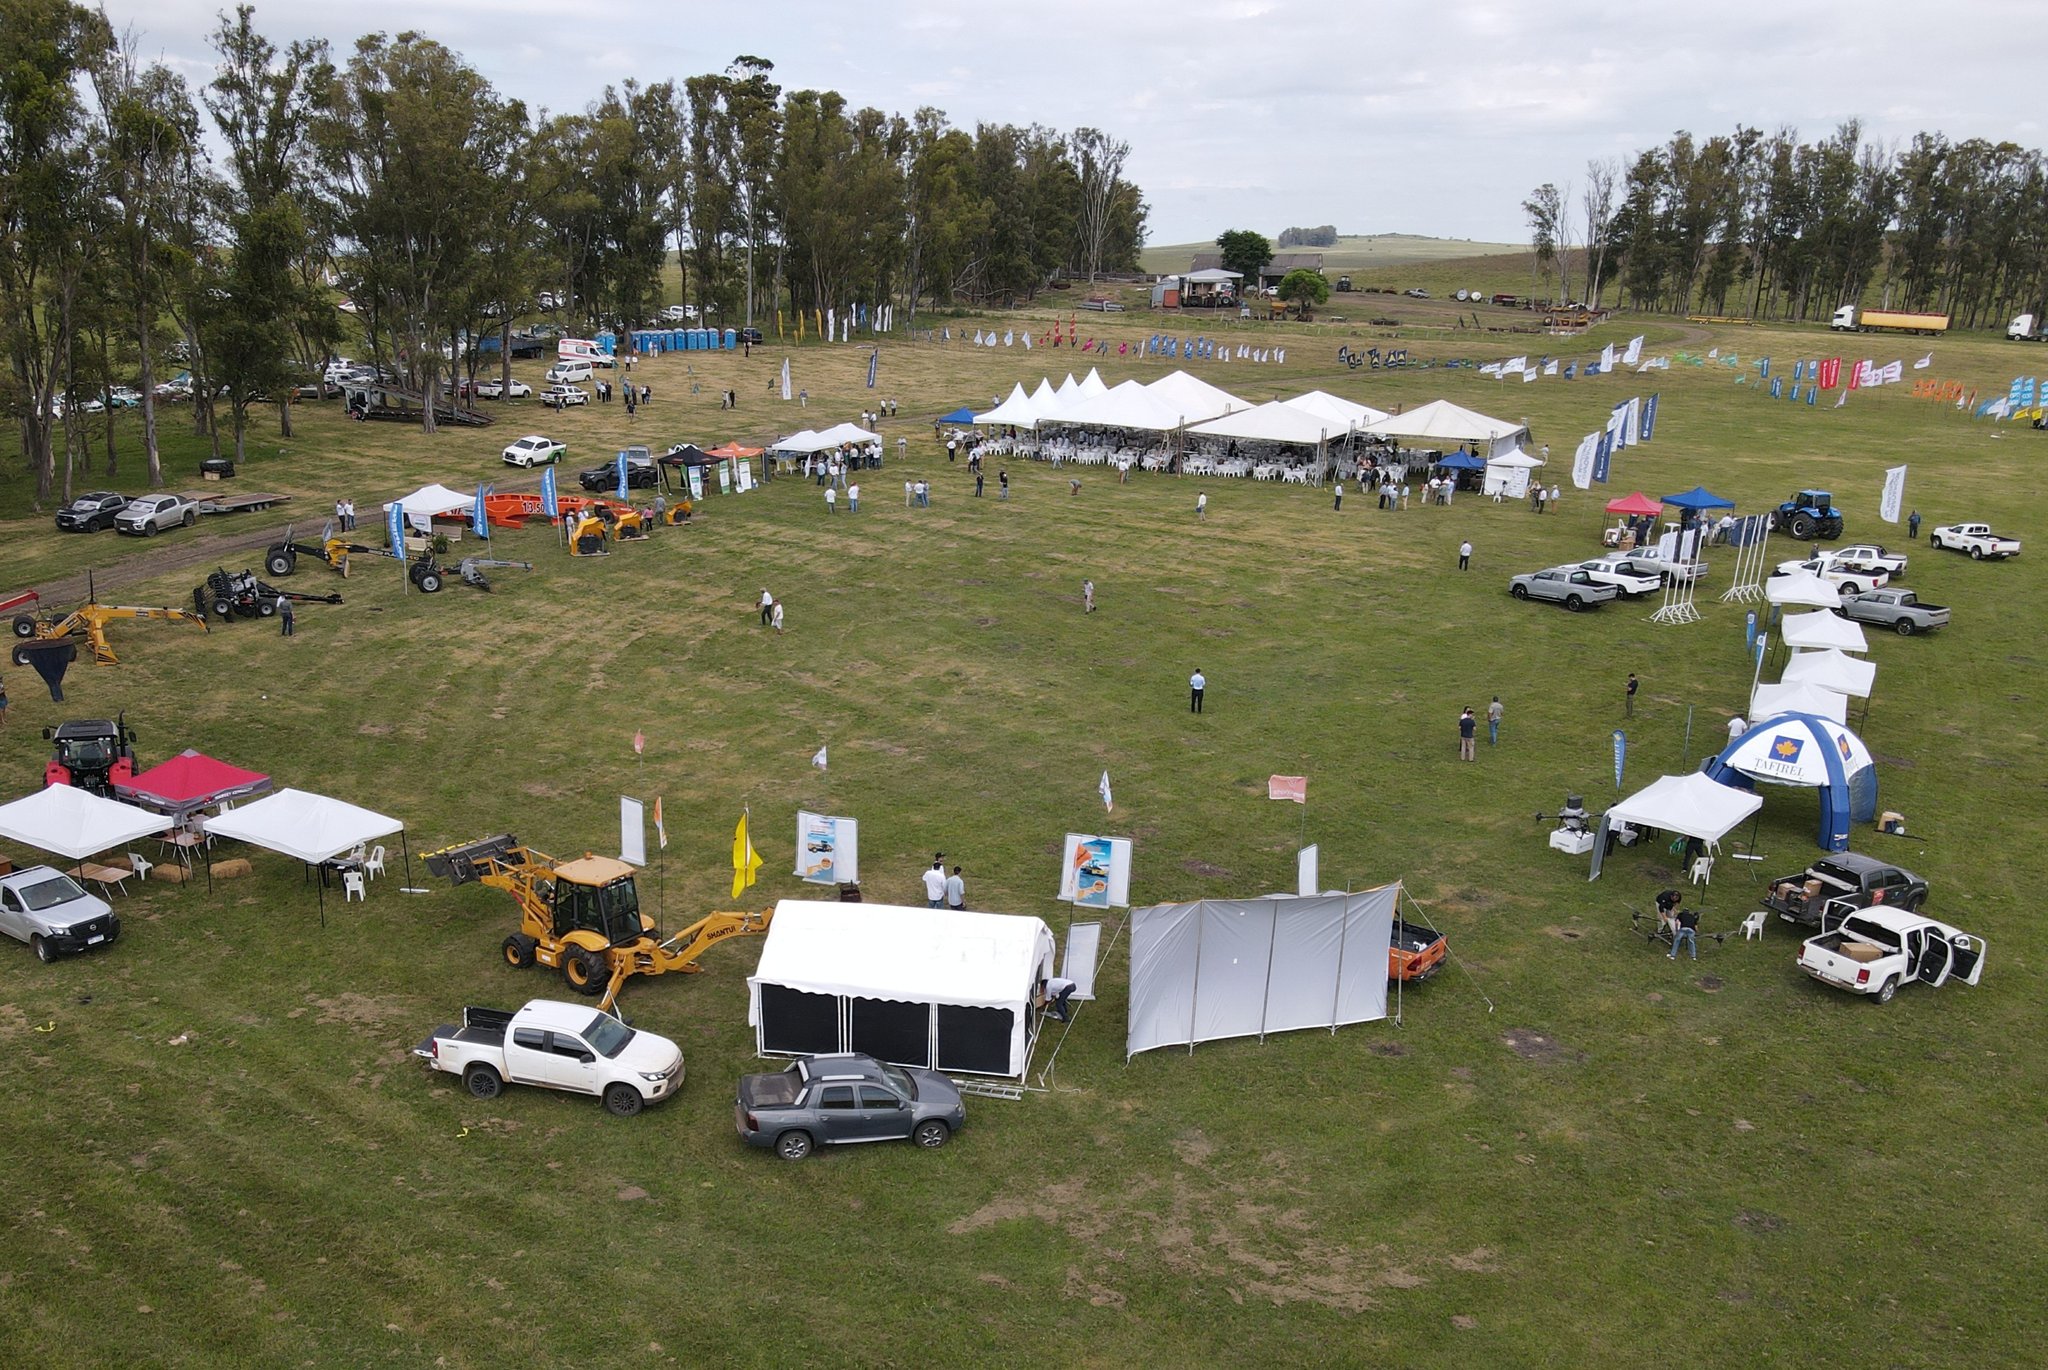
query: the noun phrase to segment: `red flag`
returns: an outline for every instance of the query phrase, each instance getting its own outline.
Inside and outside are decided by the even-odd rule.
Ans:
[[[1273,775],[1269,779],[1269,800],[1290,800],[1294,802],[1306,804],[1306,777]]]
[[[637,729],[632,739],[632,747],[636,755],[644,753],[645,741],[644,732]]]

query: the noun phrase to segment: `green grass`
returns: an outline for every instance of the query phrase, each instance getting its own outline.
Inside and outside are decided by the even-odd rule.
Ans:
[[[1520,245],[1489,243],[1404,234],[1390,233],[1370,235],[1340,235],[1337,244],[1327,247],[1276,247],[1275,252],[1321,253],[1326,274],[1366,271],[1379,268],[1418,266],[1515,251]],[[1144,270],[1155,273],[1185,271],[1193,254],[1216,251],[1213,239],[1194,243],[1146,246],[1140,258]],[[1270,237],[1277,243],[1277,232]]]
[[[1576,791],[1606,801],[1623,677],[1643,675],[1628,788],[1697,762],[1749,681],[1721,553],[1699,626],[1653,627],[1640,607],[1576,616],[1507,599],[1509,573],[1593,552],[1602,496],[1709,485],[1754,510],[1803,484],[1832,485],[1856,539],[1902,540],[1874,520],[1882,469],[1911,462],[1910,499],[1932,523],[1988,515],[2028,538],[2042,525],[2038,433],[1975,423],[1892,390],[1818,410],[1767,401],[1723,367],[1507,388],[1462,369],[1379,374],[1335,368],[1325,330],[1289,328],[1289,364],[1201,372],[1253,400],[1318,386],[1386,408],[1441,396],[1530,424],[1560,457],[1627,394],[1662,391],[1658,437],[1550,518],[1476,501],[1388,515],[1314,491],[1212,481],[1209,523],[1193,523],[1194,481],[1084,479],[1013,463],[1013,501],[975,500],[918,417],[1086,365],[1070,353],[891,345],[872,396],[859,347],[796,351],[803,412],[765,396],[783,351],[650,362],[655,404],[629,426],[619,406],[433,437],[308,414],[290,453],[259,454],[246,479],[314,505],[493,477],[498,447],[527,430],[566,438],[571,470],[628,440],[713,442],[835,422],[890,394],[936,507],[903,510],[894,460],[833,523],[801,481],[707,502],[699,525],[595,561],[568,561],[544,529],[502,536],[500,593],[402,594],[395,567],[368,563],[288,641],[257,626],[116,625],[119,667],[75,666],[59,707],[14,668],[0,773],[32,786],[45,723],[127,710],[147,764],[190,745],[406,819],[418,851],[503,828],[558,854],[609,846],[618,793],[664,796],[672,842],[657,889],[669,925],[727,906],[731,824],[750,804],[768,875],[749,901],[803,894],[786,870],[797,805],[860,818],[869,898],[908,902],[934,848],[962,861],[974,906],[1067,920],[1052,898],[1061,833],[1104,828],[1134,837],[1139,902],[1284,889],[1304,832],[1331,886],[1400,879],[1450,937],[1458,964],[1406,997],[1404,1021],[1121,1058],[1126,936],[1062,1053],[1054,1092],[978,1104],[952,1149],[865,1148],[790,1167],[735,1142],[729,1088],[755,1062],[743,1012],[756,943],[717,948],[702,975],[630,983],[626,1011],[684,1045],[691,1079],[677,1101],[625,1123],[584,1101],[519,1090],[482,1105],[407,1058],[409,1045],[465,1003],[509,1005],[562,987],[499,963],[510,901],[479,887],[327,907],[326,925],[288,862],[258,854],[254,880],[137,890],[114,949],[50,968],[0,944],[0,1131],[12,1144],[0,1253],[0,1356],[14,1365],[492,1363],[820,1363],[1666,1364],[2003,1364],[2033,1359],[2044,1275],[2034,891],[2041,887],[2039,558],[1987,566],[1917,548],[1909,583],[1957,614],[1942,635],[1872,643],[1880,675],[1865,734],[1916,837],[1880,847],[1934,882],[1933,908],[1991,942],[1980,989],[1908,990],[1884,1010],[1805,982],[1783,924],[1674,968],[1628,933],[1624,911],[1678,878],[1661,849],[1626,852],[1594,886],[1530,816]],[[5,586],[163,547],[59,539],[6,485]],[[1813,796],[1772,790],[1762,813],[1763,874],[1812,858]],[[1834,353],[1818,335],[1649,324],[1653,350],[1686,335],[1778,359]],[[2001,387],[2019,360],[1993,343],[1939,342],[1935,373]],[[1501,749],[1456,763],[1454,715],[1498,692],[1509,707]],[[1705,899],[1709,929],[1732,929],[1753,904],[1752,870],[1726,861]],[[788,634],[764,635],[750,608],[764,583],[788,603]],[[1307,811],[1263,799],[1271,772],[1309,775]],[[182,602],[191,574],[141,583],[128,602]],[[1446,338],[1417,354],[1500,356],[1502,340]],[[1125,317],[1083,331],[1141,339],[1157,324]],[[1185,678],[1209,675],[1208,713],[1186,714]],[[1107,361],[1105,379],[1161,374],[1163,363]],[[1118,809],[1105,821],[1093,787],[1106,766]],[[1478,546],[1472,575],[1450,570],[1461,537]]]

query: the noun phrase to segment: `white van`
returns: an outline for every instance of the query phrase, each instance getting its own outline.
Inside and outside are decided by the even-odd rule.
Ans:
[[[588,361],[580,360],[561,359],[548,369],[543,379],[550,384],[572,384],[591,381],[592,377],[592,367]]]

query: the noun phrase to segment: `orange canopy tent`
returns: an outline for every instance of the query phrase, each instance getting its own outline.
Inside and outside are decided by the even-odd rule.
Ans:
[[[748,447],[732,442],[705,450],[707,455],[718,458],[749,458],[761,455],[764,449],[756,447]]]

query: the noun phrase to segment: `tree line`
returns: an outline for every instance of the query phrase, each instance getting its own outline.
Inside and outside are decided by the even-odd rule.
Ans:
[[[156,384],[172,360],[190,372],[194,431],[239,453],[254,409],[272,402],[289,437],[289,393],[342,348],[390,370],[392,387],[425,398],[481,364],[479,344],[551,300],[564,325],[634,327],[662,311],[666,262],[681,262],[684,301],[709,321],[767,323],[780,311],[898,303],[912,319],[920,308],[1027,301],[1059,277],[1135,269],[1148,209],[1125,170],[1130,145],[1100,130],[981,124],[969,133],[928,107],[908,117],[849,105],[836,91],[781,90],[766,59],[743,55],[723,71],[644,86],[627,79],[577,113],[535,111],[499,92],[456,52],[418,33],[366,35],[343,57],[321,42],[271,43],[246,4],[219,18],[213,76],[196,90],[177,69],[136,60],[136,38],[74,0],[0,0],[0,349],[0,405],[14,416],[39,503],[70,489],[103,437],[105,475],[116,476],[115,387],[134,382],[148,483],[162,485]]]
[[[1768,134],[1749,126],[1701,140],[1686,131],[1629,159],[1591,160],[1574,206],[1572,187],[1545,183],[1525,201],[1535,265],[1546,277],[1555,268],[1567,299],[1575,276],[1596,308],[1610,287],[1627,307],[1655,312],[1737,314],[1760,319],[1818,320],[1845,304],[1875,302],[1891,308],[1947,312],[1963,328],[2000,324],[2017,311],[2041,312],[2048,284],[2048,164],[2042,152],[2011,143],[1919,133],[1901,147],[1874,143],[1852,119],[1818,142],[1805,142],[1790,128]]]

